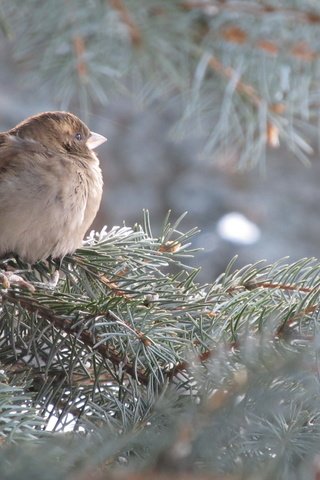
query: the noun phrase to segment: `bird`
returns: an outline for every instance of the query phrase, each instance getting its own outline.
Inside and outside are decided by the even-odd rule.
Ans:
[[[104,136],[91,131],[84,122],[70,112],[58,111],[49,111],[30,116],[10,130],[0,133],[0,258],[13,254],[30,264],[50,258],[61,259],[68,254],[73,254],[77,248],[81,246],[84,236],[94,220],[100,206],[103,188],[103,180],[98,158],[93,150],[107,140]]]

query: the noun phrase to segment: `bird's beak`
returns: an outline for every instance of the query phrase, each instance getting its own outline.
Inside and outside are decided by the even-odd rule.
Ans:
[[[106,139],[103,135],[93,132],[90,132],[91,134],[86,143],[86,144],[90,150],[93,150],[102,144],[106,141],[107,141],[107,137]]]

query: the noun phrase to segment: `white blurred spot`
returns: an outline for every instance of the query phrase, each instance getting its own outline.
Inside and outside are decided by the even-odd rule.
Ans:
[[[248,245],[252,244],[258,241],[261,235],[260,229],[252,222],[246,218],[243,214],[236,212],[230,212],[222,217],[217,224],[217,232],[221,238],[230,242],[241,244]]]

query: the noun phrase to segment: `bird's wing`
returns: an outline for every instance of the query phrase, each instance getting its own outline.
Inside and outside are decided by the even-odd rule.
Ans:
[[[3,176],[15,174],[17,168],[20,170],[28,167],[28,164],[41,161],[42,154],[48,159],[49,152],[43,145],[36,141],[21,138],[13,135],[5,134],[0,134],[0,183],[4,180]]]
[[[22,139],[13,135],[4,134],[0,134],[0,212],[9,205],[13,205],[14,200],[18,203],[22,202],[25,198],[40,198],[54,177],[54,183],[56,183],[57,177],[56,172],[52,172],[56,167],[56,162],[52,161],[53,154],[49,152],[46,148],[38,142],[27,139]],[[15,200],[11,197],[14,196]]]
[[[3,152],[3,148],[10,150],[15,150],[16,152],[21,151],[36,153],[43,153],[47,150],[46,147],[39,142],[35,140],[27,138],[22,138],[16,135],[7,133],[0,133],[0,143],[1,155]]]

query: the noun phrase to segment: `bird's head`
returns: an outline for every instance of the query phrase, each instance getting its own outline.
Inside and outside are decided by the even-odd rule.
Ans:
[[[103,143],[107,140],[104,136],[90,131],[88,127],[76,116],[68,112],[56,111],[52,112],[45,112],[28,118],[7,133],[14,135],[20,138],[40,143],[49,150],[55,152],[66,153],[90,157],[92,155],[91,151]]]

